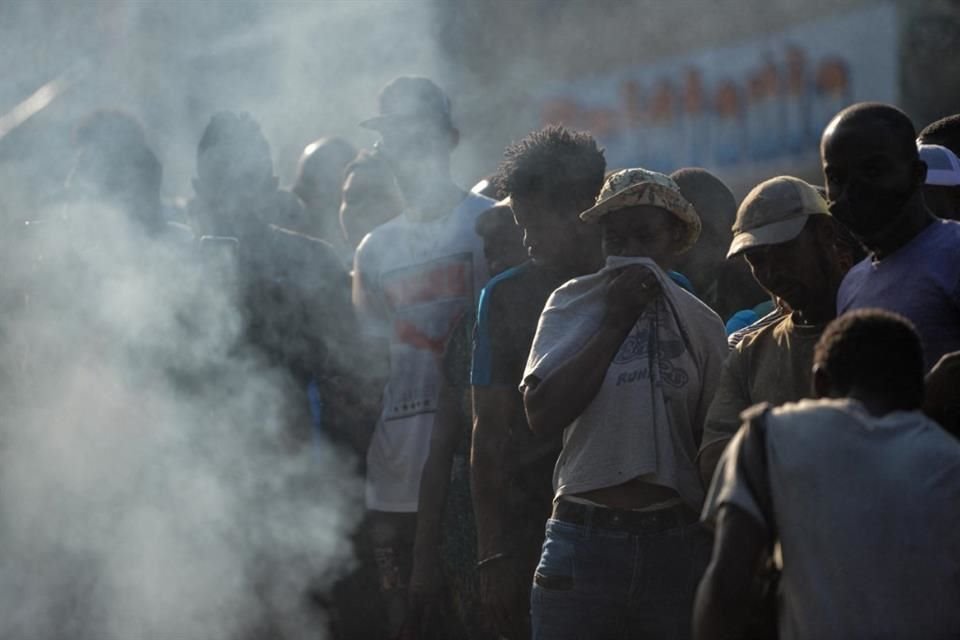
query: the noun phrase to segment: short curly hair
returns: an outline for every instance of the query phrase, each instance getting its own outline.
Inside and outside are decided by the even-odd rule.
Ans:
[[[935,121],[924,128],[919,134],[918,139],[922,144],[937,144],[946,147],[955,153],[960,153],[960,114],[955,114]]]
[[[892,399],[896,409],[913,410],[922,406],[924,389],[924,355],[920,339],[912,323],[900,315],[880,309],[860,309],[843,314],[828,325],[815,347],[814,366],[825,369],[834,386],[845,394],[855,386]]]
[[[507,148],[494,180],[502,196],[520,197],[546,195],[550,200],[571,201],[582,203],[592,202],[602,188],[606,163],[603,151],[589,133],[571,130],[559,125],[551,125],[531,133]]]

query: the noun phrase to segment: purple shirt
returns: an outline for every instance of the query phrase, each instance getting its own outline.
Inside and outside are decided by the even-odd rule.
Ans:
[[[837,301],[838,313],[864,308],[881,308],[900,314],[913,322],[923,342],[926,370],[930,369],[945,353],[960,351],[960,222],[939,220],[926,228],[909,243],[882,260],[876,261],[869,257],[852,268],[841,283]]]

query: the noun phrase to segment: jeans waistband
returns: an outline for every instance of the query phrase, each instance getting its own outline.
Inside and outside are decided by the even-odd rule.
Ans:
[[[678,528],[696,523],[699,519],[697,514],[685,504],[678,504],[651,511],[634,511],[577,503],[560,499],[554,506],[552,518],[565,523],[627,533],[654,533]]]

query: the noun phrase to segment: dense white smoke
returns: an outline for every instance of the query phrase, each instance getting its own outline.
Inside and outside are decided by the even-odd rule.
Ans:
[[[0,137],[0,481],[0,639],[145,639],[322,638],[328,634],[324,611],[331,585],[355,565],[350,539],[363,510],[362,484],[352,455],[310,433],[304,390],[287,373],[244,346],[244,315],[227,264],[200,256],[187,240],[148,237],[125,217],[99,205],[64,218],[54,209],[76,156],[70,137],[78,122],[98,108],[120,109],[139,119],[163,167],[165,197],[171,201],[190,198],[197,142],[211,114],[223,109],[251,112],[272,144],[277,175],[287,184],[303,145],[323,135],[346,135],[361,147],[374,139],[356,123],[376,113],[376,95],[382,85],[399,73],[435,74],[436,47],[429,35],[432,2],[367,2],[277,3],[237,0],[183,3],[100,0],[60,5],[17,0],[0,4],[0,54],[7,66],[0,92],[0,116],[7,114]]]
[[[306,400],[284,371],[272,368],[240,346],[243,318],[229,280],[229,265],[197,262],[177,239],[151,239],[119,216],[98,207],[24,232],[13,256],[9,252],[0,358],[4,364],[0,413],[0,637],[38,640],[47,638],[162,639],[263,637],[324,638],[324,620],[305,592],[325,590],[354,563],[348,540],[363,504],[351,459],[328,444],[311,442],[310,427],[293,418]]]

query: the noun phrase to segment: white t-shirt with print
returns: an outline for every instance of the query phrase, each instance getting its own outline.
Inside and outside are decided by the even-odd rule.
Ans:
[[[391,512],[417,512],[420,476],[428,453],[441,382],[441,358],[449,337],[464,313],[471,313],[488,275],[482,241],[473,228],[478,215],[495,204],[492,199],[469,193],[450,215],[424,222],[413,221],[404,213],[372,231],[359,246],[355,257],[355,304],[367,335],[387,338],[390,346],[390,373],[383,395],[382,409],[367,455],[367,508]]]
[[[644,311],[610,363],[601,387],[582,414],[563,430],[563,447],[554,470],[555,499],[622,484],[635,478],[674,489],[691,508],[699,510],[702,504],[703,490],[696,461],[705,415],[715,390],[726,353],[726,340],[722,321],[712,310],[679,286],[649,258],[611,256],[597,273],[575,278],[554,291],[544,307],[526,365],[521,391],[531,377],[543,379],[578,352],[602,326],[606,305],[606,286],[618,270],[632,266],[646,266],[657,278],[663,292]]]

